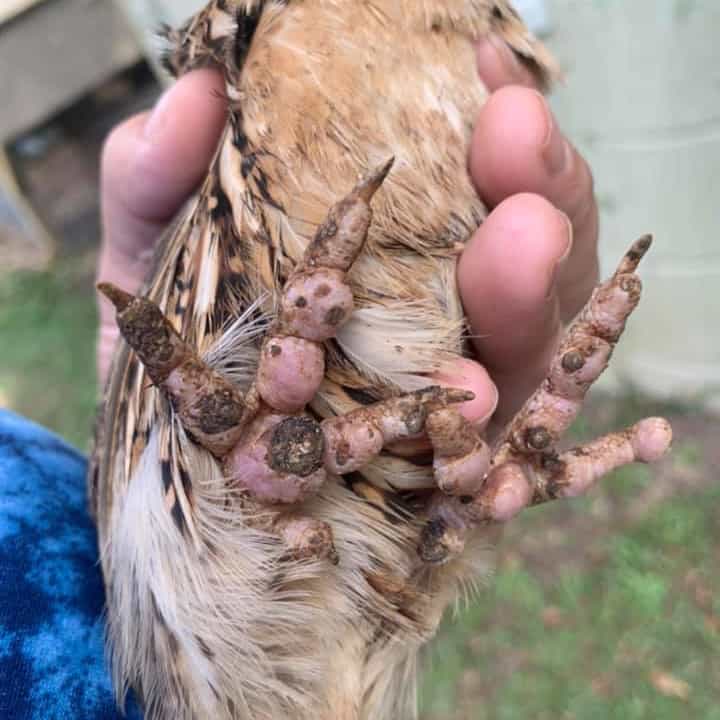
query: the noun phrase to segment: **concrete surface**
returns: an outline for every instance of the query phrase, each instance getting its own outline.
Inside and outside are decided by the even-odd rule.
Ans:
[[[0,144],[42,122],[113,75],[141,58],[140,48],[130,32],[124,18],[110,0],[55,0],[39,4],[0,27]]]

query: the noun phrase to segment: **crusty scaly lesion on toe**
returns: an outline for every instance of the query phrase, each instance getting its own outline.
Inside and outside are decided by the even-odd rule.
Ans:
[[[181,338],[155,304],[104,283],[98,287],[116,306],[120,332],[137,354],[152,381],[165,392],[188,435],[220,460],[228,481],[258,503],[288,507],[311,498],[331,476],[359,471],[390,445],[427,436],[434,450],[433,469],[439,491],[428,505],[428,521],[420,538],[419,553],[424,562],[440,563],[462,551],[467,534],[480,523],[507,521],[527,506],[582,493],[610,470],[632,461],[650,462],[661,456],[670,444],[671,431],[666,421],[655,417],[576,449],[559,453],[555,446],[578,413],[587,391],[606,367],[613,348],[640,296],[640,279],[633,273],[650,244],[648,236],[634,243],[611,278],[599,286],[562,341],[545,379],[491,449],[477,428],[452,406],[472,399],[472,392],[434,386],[379,402],[321,422],[304,411],[320,387],[325,371],[324,344],[352,314],[353,298],[346,275],[363,248],[372,218],[370,203],[392,166],[392,159],[370,174],[330,210],[283,289],[278,315],[263,341],[256,378],[245,394],[207,363]],[[322,522],[281,512],[275,530],[288,542],[290,556],[336,559],[331,529]]]
[[[108,283],[99,284],[99,290],[116,306],[119,331],[137,355],[151,381],[166,395],[187,435],[219,460],[229,484],[244,491],[252,500],[266,505],[291,506],[311,498],[322,486],[329,475],[342,475],[359,470],[389,445],[402,440],[420,438],[425,432],[428,419],[434,428],[450,406],[473,399],[471,392],[434,386],[389,399],[320,422],[306,412],[306,406],[315,396],[325,375],[325,342],[333,337],[353,312],[353,296],[346,276],[364,246],[372,218],[370,203],[393,166],[392,158],[372,172],[331,209],[282,289],[277,317],[269,327],[262,343],[256,377],[245,393],[201,358],[196,350],[179,335],[157,305],[146,298],[136,297]],[[321,524],[297,517],[274,528],[294,544],[292,552],[301,557],[317,548],[324,557],[333,558],[331,533]],[[449,439],[439,450],[440,464],[449,462],[458,450]]]
[[[259,405],[257,394],[251,391],[243,395],[236,386],[202,360],[195,349],[182,339],[156,304],[145,298],[134,296],[109,283],[100,283],[97,289],[112,302],[116,309],[116,318],[121,334],[136,353],[152,383],[163,389],[181,423],[190,437],[217,457],[223,457],[241,438],[245,425],[257,412]]]
[[[640,300],[641,280],[634,274],[652,239],[647,235],[639,239],[624,256],[612,277],[597,288],[581,313],[568,330],[555,355],[545,380],[511,422],[489,455],[483,448],[472,448],[464,455],[458,453],[448,467],[444,467],[443,485],[453,488],[465,481],[464,470],[474,459],[487,469],[466,494],[459,497],[437,494],[429,508],[429,520],[423,531],[419,547],[420,556],[428,563],[443,562],[461,551],[468,533],[480,523],[508,521],[526,507],[558,498],[580,495],[611,470],[632,462],[652,462],[660,458],[670,446],[673,431],[663,418],[648,418],[622,431],[610,434],[586,445],[561,453],[555,446],[579,412],[587,391],[607,366],[611,354],[624,329],[627,319]],[[467,440],[459,449],[470,448]]]
[[[518,413],[491,450],[479,431],[452,406],[471,399],[473,393],[434,386],[367,406],[320,422],[304,411],[317,393],[325,373],[324,342],[332,338],[353,312],[353,296],[346,276],[365,244],[372,217],[370,202],[392,168],[392,159],[371,173],[330,210],[283,289],[277,316],[263,341],[256,378],[245,394],[198,356],[197,351],[182,339],[154,303],[103,283],[98,288],[115,304],[120,332],[137,354],[152,381],[165,392],[188,435],[221,461],[228,481],[262,504],[291,506],[313,497],[331,475],[343,475],[360,470],[387,447],[397,442],[427,436],[434,450],[433,469],[439,491],[429,504],[428,521],[420,537],[419,554],[424,561],[437,564],[462,551],[467,534],[480,523],[506,521],[528,506],[579,494],[612,469],[632,461],[650,462],[661,456],[670,444],[671,431],[666,421],[655,417],[576,449],[559,453],[555,446],[578,413],[588,389],[602,373],[633,309],[639,303],[641,283],[634,271],[650,245],[650,237],[640,238],[627,253],[612,277],[598,287],[563,339],[543,383]],[[331,529],[320,522],[281,513],[276,530],[288,542],[292,556],[336,558]]]
[[[323,342],[333,337],[353,311],[353,297],[345,275],[365,244],[372,216],[370,202],[392,167],[392,158],[372,172],[330,210],[307,249],[303,259],[287,280],[280,299],[278,316],[267,332],[262,346],[256,378],[247,392],[243,393],[220,373],[202,360],[194,347],[181,338],[159,307],[149,299],[134,296],[109,283],[101,283],[97,288],[115,305],[120,332],[142,363],[150,380],[166,394],[183,426],[193,439],[217,457],[223,458],[248,434],[247,428],[259,414],[279,421],[286,415],[300,413],[315,395],[323,379],[325,370]]]

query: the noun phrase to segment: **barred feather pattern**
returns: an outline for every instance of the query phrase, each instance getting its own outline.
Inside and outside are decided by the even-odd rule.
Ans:
[[[167,33],[176,51],[166,64],[178,73],[201,64],[220,64],[227,77],[228,123],[206,180],[163,239],[145,292],[208,362],[244,390],[254,377],[262,334],[275,314],[280,288],[332,203],[348,191],[361,173],[394,155],[396,166],[374,202],[375,217],[365,250],[350,273],[357,311],[335,340],[327,343],[328,374],[312,408],[322,418],[346,412],[367,401],[428,385],[427,376],[450,358],[467,353],[464,320],[453,273],[458,252],[485,214],[466,173],[466,157],[473,121],[486,95],[476,76],[472,39],[497,32],[545,80],[552,74],[552,63],[505,2],[485,0],[221,0],[215,0],[178,32]],[[186,436],[167,399],[150,383],[134,354],[124,346],[118,350],[99,423],[90,484],[108,600],[108,636],[115,682],[120,698],[131,685],[139,695],[149,720],[215,718],[220,720],[413,718],[415,714],[415,667],[418,648],[432,635],[445,607],[490,571],[492,542],[487,533],[479,533],[461,557],[435,570],[419,565],[416,552],[419,525],[411,491],[429,485],[428,469],[385,452],[352,481],[333,481],[298,511],[331,523],[341,564],[289,561],[278,538],[267,530],[277,510],[257,505],[228,483],[215,459]],[[375,503],[373,492],[357,493],[355,483],[394,492],[391,504]]]

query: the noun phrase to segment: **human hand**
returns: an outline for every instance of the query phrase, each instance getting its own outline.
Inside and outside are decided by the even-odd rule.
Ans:
[[[205,176],[227,117],[223,82],[219,71],[198,70],[183,77],[160,99],[152,111],[136,115],[115,128],[106,141],[101,162],[101,205],[103,237],[98,267],[98,282],[111,282],[130,292],[136,292],[148,275],[156,241]],[[100,326],[97,353],[98,382],[104,384],[119,334],[113,307],[105,300],[99,303]]]
[[[597,280],[598,214],[589,167],[559,131],[530,74],[500,45],[488,40],[478,46],[478,70],[492,94],[479,115],[469,157],[470,173],[490,212],[459,260],[458,277],[460,293],[474,336],[477,358],[459,360],[434,380],[452,387],[472,390],[476,398],[460,406],[464,415],[475,422],[474,434],[492,419],[493,425],[505,425],[541,382],[558,347],[563,325],[583,306]],[[163,97],[152,114],[135,117],[118,128],[108,141],[103,158],[103,218],[105,233],[98,277],[134,292],[144,279],[156,239],[205,175],[226,118],[220,75],[208,70],[187,74]],[[479,521],[506,520],[537,500],[532,484],[519,463],[509,461],[507,436],[494,458],[495,470],[484,480],[489,460],[487,446],[481,443],[457,461],[454,442],[442,447],[447,427],[428,428],[443,489],[463,490],[460,496],[436,494],[421,545],[430,561],[463,541],[460,535]],[[667,422],[654,418],[593,443],[583,453],[555,463],[557,496],[579,494],[612,468],[634,460],[651,461],[667,449],[671,435]],[[100,377],[105,375],[118,332],[109,304],[101,304]],[[633,308],[631,294],[623,291],[618,307],[593,309],[610,322],[613,334]],[[599,373],[602,353],[593,351],[587,357],[572,349],[566,353],[572,362],[584,361],[583,382],[591,383]],[[633,287],[632,272],[648,245],[640,240],[622,261],[620,277]],[[551,399],[544,397],[547,419],[556,430],[566,421],[567,407],[557,412]],[[528,414],[519,414],[511,428],[527,433]],[[551,432],[542,426],[536,442],[552,440]],[[602,298],[614,298],[615,275]],[[471,439],[450,415],[444,420]],[[450,533],[437,534],[438,522]]]
[[[487,418],[497,406],[496,418],[506,421],[542,379],[559,338],[563,320],[569,319],[582,305],[597,280],[597,210],[588,166],[558,131],[544,101],[533,88],[532,77],[501,44],[488,40],[478,46],[478,71],[493,94],[480,113],[470,155],[470,173],[491,212],[460,259],[458,276],[463,302],[470,321],[480,363],[463,362],[441,378],[443,382],[472,389],[478,397],[465,412],[475,419]],[[102,211],[104,235],[98,273],[99,281],[112,282],[133,293],[145,279],[156,239],[205,175],[225,119],[220,74],[202,69],[184,76],[158,103],[153,112],[135,116],[115,129],[106,143],[102,165]],[[103,383],[118,333],[112,308],[101,302],[97,373]]]
[[[584,305],[598,279],[598,211],[589,167],[560,131],[544,99],[538,93],[532,76],[500,40],[486,39],[477,48],[478,71],[492,95],[482,109],[477,122],[470,155],[470,174],[491,213],[471,240],[459,263],[458,280],[463,302],[473,332],[478,359],[488,371],[500,394],[495,422],[506,423],[544,377],[564,326]]]

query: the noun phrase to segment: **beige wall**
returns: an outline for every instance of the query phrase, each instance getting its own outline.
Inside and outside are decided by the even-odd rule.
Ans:
[[[566,84],[555,93],[552,101],[563,126],[589,158],[594,169],[602,216],[602,255],[604,270],[609,272],[627,245],[641,233],[653,231],[657,242],[641,268],[645,284],[644,298],[614,359],[610,378],[616,383],[629,382],[656,394],[696,395],[720,410],[720,171],[720,67],[717,50],[717,33],[720,26],[720,2],[709,0],[552,0],[549,4],[555,29],[548,41],[566,69]]]

